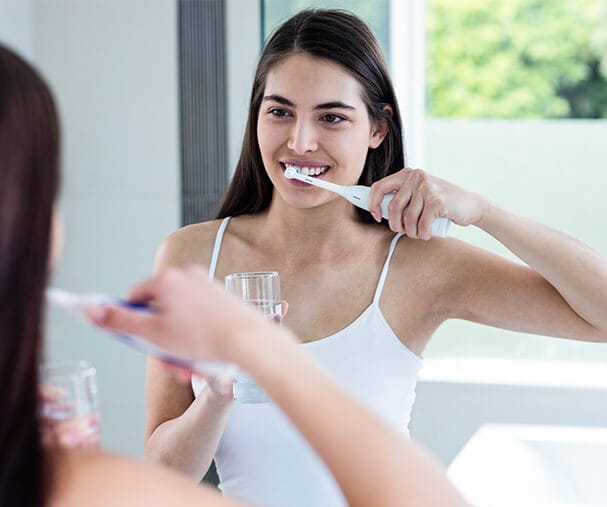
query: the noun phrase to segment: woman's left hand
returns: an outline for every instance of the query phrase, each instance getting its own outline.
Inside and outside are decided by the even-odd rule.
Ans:
[[[47,414],[60,413],[64,414],[76,412],[74,405],[65,399],[65,391],[55,386],[42,384],[39,389],[39,401],[41,409],[41,414],[39,420],[41,438],[43,446],[48,449],[69,448],[82,448],[99,449],[101,444],[100,440],[99,419],[98,411],[70,417],[61,416],[53,417]]]
[[[420,169],[404,168],[398,172],[390,175],[372,184],[369,200],[369,208],[372,214],[376,219],[382,215],[380,205],[385,194],[395,193],[394,197],[388,206],[389,214],[389,226],[395,232],[402,232],[411,238],[430,239],[432,223],[436,218],[447,217],[460,226],[466,226],[480,222],[486,202],[480,195],[469,192],[451,183],[431,175]]]

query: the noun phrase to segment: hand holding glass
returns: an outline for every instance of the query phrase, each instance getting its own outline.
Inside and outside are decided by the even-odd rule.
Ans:
[[[227,290],[244,301],[255,306],[263,315],[279,324],[282,318],[282,303],[280,297],[280,280],[278,272],[247,272],[227,275],[225,281]],[[248,374],[241,372],[236,375],[234,382],[234,399],[244,403],[260,403],[270,401],[265,391],[255,384]]]
[[[84,361],[69,361],[65,362],[44,364],[40,367],[41,395],[40,407],[41,429],[43,443],[48,447],[59,447],[100,448],[101,441],[99,423],[98,400],[95,368],[90,364]]]

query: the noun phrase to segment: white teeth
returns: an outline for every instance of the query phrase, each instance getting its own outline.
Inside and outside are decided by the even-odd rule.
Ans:
[[[292,168],[303,175],[308,176],[317,176],[323,173],[328,170],[329,166],[317,167],[296,166],[291,164],[285,164],[285,168]]]

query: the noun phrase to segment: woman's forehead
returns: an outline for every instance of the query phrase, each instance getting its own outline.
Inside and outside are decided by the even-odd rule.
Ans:
[[[267,74],[264,96],[277,95],[285,98],[297,106],[315,106],[321,103],[342,101],[357,107],[363,104],[362,97],[362,87],[356,78],[341,65],[330,60],[314,57],[306,53],[297,53],[286,57],[274,65]]]

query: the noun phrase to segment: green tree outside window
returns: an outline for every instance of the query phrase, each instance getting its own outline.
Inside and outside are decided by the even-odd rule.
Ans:
[[[603,0],[453,0],[428,0],[426,4],[427,28],[427,115],[434,117],[502,118],[607,118],[607,2]]]

